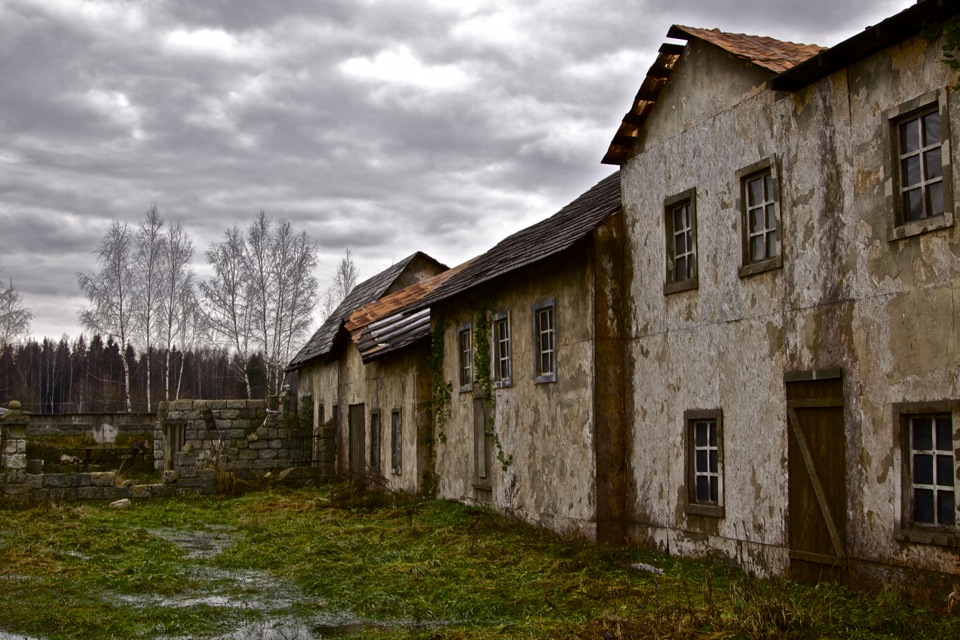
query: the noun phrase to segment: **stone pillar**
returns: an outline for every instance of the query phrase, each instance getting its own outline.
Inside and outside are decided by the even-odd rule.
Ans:
[[[2,430],[2,448],[0,448],[0,468],[6,491],[15,493],[19,491],[18,485],[24,485],[26,481],[26,437],[27,419],[21,411],[21,405],[19,401],[11,401],[7,412],[0,421],[0,430]]]

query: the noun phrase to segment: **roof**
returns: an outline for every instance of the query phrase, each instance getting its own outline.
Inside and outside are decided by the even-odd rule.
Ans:
[[[428,256],[420,252],[416,252],[365,281],[355,286],[337,308],[327,319],[291,361],[287,368],[289,370],[298,368],[307,361],[328,355],[332,349],[337,332],[353,311],[380,298],[418,256],[433,260]]]
[[[960,3],[942,0],[920,0],[914,5],[853,36],[782,72],[771,80],[771,89],[787,91],[795,91],[806,86],[874,53],[915,35],[930,25],[960,13]]]
[[[355,311],[345,325],[358,349],[364,363],[376,358],[401,349],[430,335],[430,313],[428,308],[407,314],[403,310],[421,299],[441,285],[468,265],[469,261],[458,266],[384,297]]]
[[[486,252],[463,265],[441,285],[410,306],[408,312],[419,310],[501,276],[554,255],[569,248],[613,215],[620,211],[621,203],[620,176],[618,170],[602,180],[551,217],[524,229],[508,237]]]
[[[774,73],[780,73],[791,68],[821,51],[823,47],[781,41],[768,37],[725,33],[715,29],[704,29],[675,25],[669,29],[667,37],[685,40],[694,38],[708,42],[736,56]],[[622,164],[629,156],[644,124],[667,82],[685,47],[677,44],[664,43],[660,48],[657,58],[648,71],[630,109],[624,117],[602,161],[605,164]]]

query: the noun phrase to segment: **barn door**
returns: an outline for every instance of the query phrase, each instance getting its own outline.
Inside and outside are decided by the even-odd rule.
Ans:
[[[842,580],[846,564],[846,500],[845,483],[846,475],[842,377],[840,371],[795,373],[787,377],[789,505],[788,509],[790,569],[792,578],[805,581]]]
[[[349,405],[348,410],[349,452],[349,467],[350,475],[358,478],[364,476],[364,460],[365,440],[364,433],[365,427],[364,408],[364,404],[357,404]]]

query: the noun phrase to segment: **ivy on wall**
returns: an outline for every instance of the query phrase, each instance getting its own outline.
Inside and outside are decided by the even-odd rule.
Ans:
[[[446,382],[443,376],[444,350],[444,338],[446,325],[445,321],[436,321],[431,331],[431,345],[429,361],[429,366],[431,377],[431,410],[436,433],[436,440],[442,443],[446,441],[444,427],[451,414],[452,388],[452,383]]]
[[[485,435],[490,438],[497,450],[496,458],[505,473],[513,462],[513,455],[506,456],[500,439],[494,428],[494,418],[491,373],[491,364],[492,360],[490,339],[491,335],[491,321],[492,311],[489,304],[483,303],[475,314],[474,321],[474,360],[475,384],[479,385],[483,399],[485,424]]]

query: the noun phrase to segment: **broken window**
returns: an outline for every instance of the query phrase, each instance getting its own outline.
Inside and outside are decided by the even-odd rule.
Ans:
[[[666,281],[664,289],[665,294],[696,288],[697,282],[696,199],[695,189],[691,189],[680,194],[666,199],[664,209],[666,237]]]
[[[688,513],[719,517],[724,516],[723,499],[723,457],[721,412],[717,410],[695,410],[685,412],[684,416],[686,428],[687,449]]]
[[[400,475],[402,468],[402,442],[401,419],[401,413],[399,409],[394,409],[391,414],[391,461],[392,473]]]
[[[536,383],[556,382],[556,351],[555,304],[552,298],[533,305],[534,334],[535,378]]]
[[[380,471],[380,415],[379,411],[375,410],[371,412],[370,425],[370,467],[372,471]]]
[[[740,269],[741,277],[769,270],[782,266],[781,247],[781,230],[779,206],[779,190],[775,173],[775,164],[770,158],[741,169],[737,174],[740,182],[740,197],[742,244],[742,265]]]
[[[460,391],[463,392],[472,390],[473,376],[473,357],[472,334],[472,327],[470,323],[465,323],[458,328],[457,337],[459,365],[459,381]]]
[[[512,382],[511,339],[509,316],[506,312],[493,314],[493,385],[498,388],[510,386]]]

